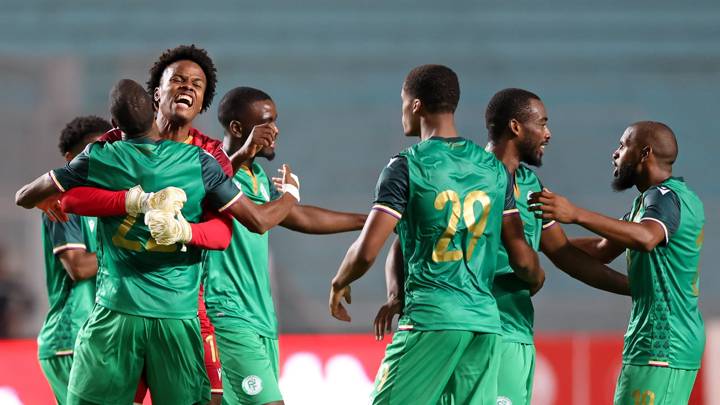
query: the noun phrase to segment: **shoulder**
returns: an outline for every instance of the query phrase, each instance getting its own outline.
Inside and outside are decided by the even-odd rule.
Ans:
[[[220,165],[223,170],[228,176],[232,177],[233,175],[232,165],[228,156],[223,147],[222,141],[210,137],[204,134],[195,128],[191,128],[192,141],[191,144],[199,147],[210,154],[211,154]]]
[[[121,130],[117,128],[113,128],[101,136],[98,140],[100,141],[109,142],[113,142],[122,140],[122,132]]]
[[[654,186],[651,187],[643,193],[643,200],[646,205],[651,205],[656,204],[661,201],[671,201],[679,205],[679,200],[677,195],[675,191],[668,187],[662,184]]]

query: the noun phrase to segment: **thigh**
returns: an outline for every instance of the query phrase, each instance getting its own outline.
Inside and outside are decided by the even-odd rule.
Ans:
[[[73,355],[66,355],[64,356],[56,356],[46,359],[42,359],[39,361],[42,370],[55,396],[58,405],[62,405],[66,404],[67,398],[67,389],[69,381],[69,377],[73,360]]]
[[[457,331],[399,331],[394,334],[391,344],[387,347],[385,356],[380,366],[376,379],[372,397],[372,404],[434,404],[439,401],[442,393],[465,350],[473,338],[473,332]]]
[[[73,364],[69,379],[68,390],[75,397],[84,401],[108,404],[124,404],[132,403],[144,362],[146,339],[146,318],[124,314],[96,305],[87,321],[78,333],[74,353]]]
[[[245,329],[237,329],[223,325],[215,324],[215,331],[223,367],[223,372],[226,378],[223,404],[263,404],[283,400],[279,387],[277,365],[277,340],[263,337],[252,331]]]
[[[150,328],[145,372],[147,384],[154,404],[163,405],[206,403],[210,400],[210,390],[208,377],[205,370],[203,347],[198,320],[194,319],[154,319]]]
[[[535,363],[535,345],[500,341],[498,348],[499,369],[497,381],[497,388],[498,394],[497,401],[497,405],[530,405]]]
[[[463,353],[445,389],[446,395],[453,399],[452,403],[456,405],[482,404],[496,405],[497,399],[497,382],[499,366],[499,357],[497,352],[500,336],[495,334],[475,333],[471,341]]]

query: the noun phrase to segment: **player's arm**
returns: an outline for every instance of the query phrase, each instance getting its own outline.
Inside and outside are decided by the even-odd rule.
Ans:
[[[243,163],[254,157],[262,148],[274,144],[278,131],[274,123],[265,123],[254,127],[242,147],[232,154],[229,158],[232,165],[233,172],[237,172],[239,170]]]
[[[369,215],[366,223],[359,237],[349,248],[331,284],[330,304],[330,311],[333,317],[345,321],[351,321],[350,315],[341,303],[341,298],[345,298],[348,304],[351,302],[350,295],[350,284],[366,273],[374,262],[388,237],[392,232],[398,220],[397,218],[383,211],[373,210]]]
[[[339,269],[331,284],[331,288],[329,304],[331,315],[339,320],[350,321],[350,317],[347,311],[341,303],[343,296],[350,304],[350,283],[363,275],[373,264],[380,250],[398,222],[401,218],[407,204],[409,193],[409,174],[407,160],[403,157],[395,156],[381,173],[376,186],[375,197],[375,203],[359,237],[349,248]]]
[[[387,302],[381,306],[377,313],[373,323],[376,340],[383,340],[385,332],[391,332],[393,318],[397,314],[401,314],[404,303],[404,260],[399,240],[400,239],[396,237],[388,253],[385,265],[385,274],[387,293]]]
[[[505,169],[507,173],[507,181],[505,193],[501,233],[501,240],[508,254],[509,262],[516,276],[530,285],[531,294],[535,294],[543,285],[545,278],[545,274],[539,263],[539,259],[536,252],[529,246],[525,238],[523,224],[518,211],[514,195],[514,177]]]
[[[547,190],[533,194],[530,200],[531,204],[542,204],[529,208],[540,213],[543,219],[552,219],[564,223],[575,223],[605,238],[619,246],[635,250],[649,252],[662,242],[667,242],[671,233],[668,228],[668,224],[654,217],[658,213],[644,216],[639,223],[614,219],[592,211],[575,206],[566,198]],[[666,201],[666,199],[656,196],[662,193],[655,188],[644,198],[644,204],[655,204],[655,200]],[[675,207],[673,215],[679,217],[679,204],[675,196]],[[675,195],[669,191],[668,195]],[[646,210],[651,207],[647,205]],[[649,197],[653,201],[648,201]]]
[[[623,246],[616,244],[605,238],[599,237],[577,237],[569,239],[570,243],[590,256],[606,264],[612,262],[626,250]]]
[[[631,295],[627,276],[611,269],[572,244],[568,239],[561,226],[555,222],[555,226],[544,227],[540,241],[540,249],[558,268],[572,277],[588,285],[602,290],[624,295]]]
[[[46,229],[50,240],[53,246],[53,254],[57,256],[67,273],[75,282],[93,277],[97,274],[98,267],[96,254],[87,251],[81,225],[81,218],[77,216],[71,216],[67,222],[53,222],[47,217],[43,217],[43,225]]]
[[[296,231],[309,234],[330,234],[358,230],[362,229],[367,218],[367,214],[352,213],[333,211],[318,207],[306,205],[297,205],[291,209],[287,217],[280,223],[284,227]]]
[[[22,187],[16,194],[16,204],[25,208],[30,209],[47,199],[54,196],[55,194],[64,192],[74,187],[86,185],[90,158],[90,151],[94,144],[90,144],[87,148],[64,167],[53,170],[39,177],[32,182]]]

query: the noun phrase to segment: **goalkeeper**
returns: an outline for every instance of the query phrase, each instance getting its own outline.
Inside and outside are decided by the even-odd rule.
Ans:
[[[84,184],[114,190],[130,189],[123,204],[128,216],[100,218],[99,236],[103,252],[100,263],[97,304],[78,336],[75,351],[75,362],[70,376],[68,404],[126,404],[132,401],[140,374],[144,367],[155,404],[186,404],[208,402],[210,395],[203,364],[203,353],[197,317],[197,297],[200,278],[200,250],[192,246],[182,250],[177,244],[162,245],[151,236],[144,221],[161,230],[162,243],[187,242],[192,238],[184,217],[195,223],[201,216],[201,203],[215,210],[229,212],[253,231],[279,224],[299,199],[297,184],[287,167],[278,182],[285,193],[281,198],[260,207],[247,200],[224,173],[216,161],[197,147],[160,139],[153,120],[152,100],[142,87],[133,81],[122,80],[111,91],[111,111],[114,121],[126,135],[123,142],[93,144],[64,168],[54,170],[23,187],[16,195],[17,204],[29,209],[57,192]],[[159,190],[155,193],[146,193],[140,189]]]

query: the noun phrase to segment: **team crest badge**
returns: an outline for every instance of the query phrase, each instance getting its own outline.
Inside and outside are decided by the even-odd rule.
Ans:
[[[497,405],[512,405],[512,401],[507,397],[503,396],[499,396],[497,399]]]
[[[263,388],[262,383],[262,379],[255,375],[249,375],[243,379],[242,384],[242,388],[245,393],[252,396],[259,394]]]

